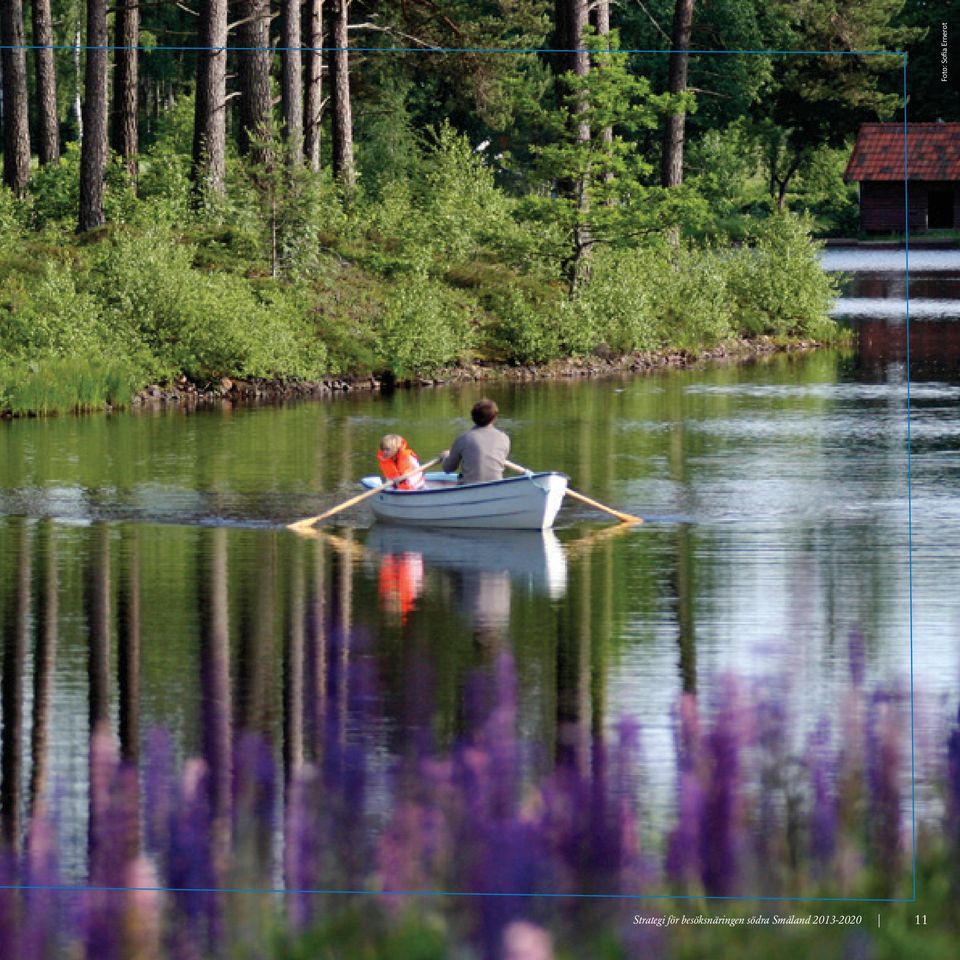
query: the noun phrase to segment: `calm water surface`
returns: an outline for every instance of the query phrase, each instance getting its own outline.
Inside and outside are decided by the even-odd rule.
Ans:
[[[673,814],[676,703],[682,691],[698,692],[705,706],[732,673],[748,688],[776,686],[797,717],[798,735],[822,718],[840,727],[839,706],[861,653],[869,682],[908,690],[910,658],[907,468],[907,378],[900,267],[895,258],[831,251],[830,269],[859,270],[837,309],[861,330],[861,349],[620,380],[489,387],[513,442],[512,459],[534,468],[564,470],[582,492],[648,518],[640,528],[612,528],[602,516],[567,500],[554,535],[428,532],[376,526],[367,507],[354,508],[316,538],[297,538],[283,525],[354,495],[358,477],[375,472],[377,440],[387,431],[404,434],[424,459],[449,444],[481,389],[466,387],[348,398],[326,403],[183,414],[177,410],[0,423],[0,604],[4,626],[0,807],[9,837],[43,796],[57,799],[66,860],[80,865],[85,855],[89,724],[106,719],[119,734],[124,754],[136,760],[152,727],[168,727],[182,756],[202,752],[210,723],[267,732],[290,763],[311,755],[311,728],[324,700],[337,695],[340,734],[371,747],[383,767],[425,725],[449,739],[468,724],[471,678],[509,651],[520,675],[522,731],[539,749],[530,765],[544,767],[562,752],[588,762],[592,739],[628,714],[639,721],[647,774],[640,789],[654,823],[668,824]],[[927,774],[925,743],[958,696],[960,621],[960,414],[958,260],[933,257],[916,283],[939,308],[912,326],[913,649],[921,731],[920,782]],[[356,687],[378,701],[380,721],[371,725],[346,691],[329,684]]]

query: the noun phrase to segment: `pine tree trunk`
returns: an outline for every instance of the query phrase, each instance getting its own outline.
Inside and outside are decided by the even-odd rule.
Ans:
[[[25,194],[29,182],[30,170],[30,151],[27,78],[22,0],[4,0],[0,5],[0,42],[3,46],[2,57],[3,139],[3,183],[18,195]]]
[[[55,54],[52,48],[54,41],[50,4],[50,0],[32,0],[32,15],[36,81],[38,118],[38,151],[40,164],[45,165],[56,162],[60,154],[57,100]]]
[[[679,94],[686,90],[694,0],[676,0],[673,23],[671,46],[672,50],[669,60],[668,93]],[[685,128],[685,112],[671,113],[667,118],[663,146],[661,181],[664,187],[680,186],[683,180],[683,159]]]
[[[107,0],[87,0],[86,63],[82,117],[84,135],[81,150],[79,230],[83,232],[104,224],[103,202],[104,180],[107,152]]]
[[[610,18],[610,0],[596,0],[594,11],[594,25],[600,37],[607,38],[605,46],[609,49]],[[603,143],[608,146],[613,143],[613,134],[612,127],[606,126],[600,133],[600,137]],[[612,175],[609,171],[603,175],[605,181],[612,180]]]
[[[348,36],[349,0],[333,0],[333,88],[332,92],[333,110],[332,124],[333,148],[333,174],[346,194],[352,192],[355,182],[352,135],[352,116],[349,75]]]
[[[191,173],[195,197],[202,198],[205,193],[222,196],[225,186],[225,154],[226,126],[225,119],[228,0],[203,0],[200,10],[200,25],[198,43],[204,49],[198,53],[193,145]]]
[[[282,61],[282,109],[288,161],[292,167],[303,163],[303,93],[301,39],[301,0],[283,0]]]
[[[270,0],[242,0],[238,8],[243,21],[238,29],[238,71],[241,96],[239,109],[240,119],[239,148],[242,155],[248,156],[256,163],[269,163],[271,151],[266,141],[270,135],[272,108],[270,81],[270,66],[271,58],[269,28],[270,22]]]
[[[322,103],[322,59],[321,48],[323,44],[322,13],[324,0],[307,0],[307,27],[306,84],[304,114],[304,149],[310,169],[314,171],[320,171],[320,143]]]
[[[72,110],[76,127],[78,140],[83,141],[83,120],[81,92],[83,79],[82,60],[82,28],[80,11],[78,11],[74,32],[74,42],[72,54],[73,60],[73,76],[74,80]]]
[[[125,159],[127,168],[133,177],[137,175],[138,133],[138,84],[139,0],[116,0],[115,22],[114,26],[115,38],[114,99],[112,121],[112,145],[115,152]]]
[[[583,282],[589,278],[589,266],[593,243],[589,227],[589,186],[585,177],[569,180],[558,183],[558,192],[574,201],[575,209],[571,254],[566,263],[568,290],[572,296]],[[583,49],[584,30],[588,23],[588,0],[556,0],[556,41],[558,49],[562,50],[560,63],[561,71],[581,77],[588,77],[590,68],[589,54]],[[571,117],[572,135],[586,150],[591,138],[589,122],[582,117]],[[562,99],[566,100],[574,91],[569,82],[559,84]],[[573,106],[577,114],[583,114],[586,105],[581,102]]]

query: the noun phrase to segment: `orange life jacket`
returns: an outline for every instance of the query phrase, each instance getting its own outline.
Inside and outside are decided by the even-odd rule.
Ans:
[[[416,455],[410,448],[404,439],[399,450],[393,457],[388,456],[382,451],[378,451],[378,459],[381,471],[388,481],[402,476],[419,467],[420,463]],[[398,484],[398,488],[408,490],[421,488],[426,485],[421,472]]]
[[[405,624],[423,589],[423,561],[420,553],[405,553],[401,555],[384,555],[379,574],[378,587],[381,608],[390,615],[399,618],[401,625]]]

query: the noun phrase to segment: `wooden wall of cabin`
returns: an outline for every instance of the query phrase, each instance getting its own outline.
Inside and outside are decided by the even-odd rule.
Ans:
[[[861,227],[866,231],[887,232],[903,232],[903,215],[904,199],[903,184],[898,182],[865,181],[860,186]],[[941,182],[911,181],[909,185],[910,209],[910,232],[923,232],[932,228],[931,217],[934,211],[931,205],[931,193],[944,192],[950,193],[953,210],[952,222],[940,225],[955,229],[960,228],[960,183],[947,181]]]
[[[880,232],[904,232],[904,190],[902,182],[892,181],[865,181],[860,184],[860,217],[862,230]],[[923,182],[911,181],[909,185],[910,220],[909,227],[911,232],[924,232],[927,228],[927,184]]]

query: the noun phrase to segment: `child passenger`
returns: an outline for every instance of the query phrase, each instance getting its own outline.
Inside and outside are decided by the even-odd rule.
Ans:
[[[378,459],[381,471],[387,480],[396,479],[420,467],[420,462],[416,455],[410,448],[403,437],[393,434],[388,434],[381,439]],[[399,489],[408,490],[420,489],[426,485],[421,471],[409,477],[397,485]]]

